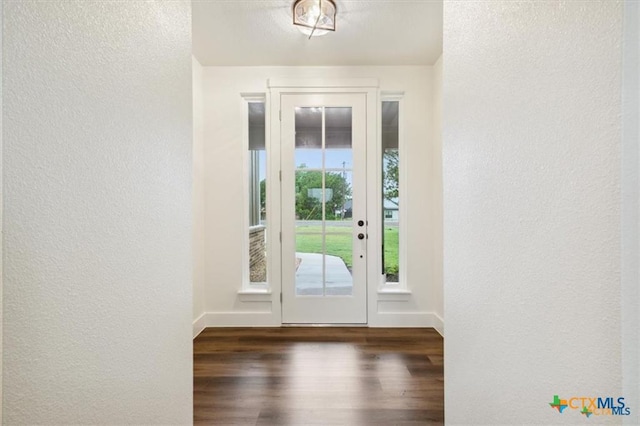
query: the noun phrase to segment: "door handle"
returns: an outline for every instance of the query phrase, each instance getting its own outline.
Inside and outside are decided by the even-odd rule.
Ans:
[[[363,240],[365,237],[366,236],[362,233],[359,233],[357,237],[359,240]]]

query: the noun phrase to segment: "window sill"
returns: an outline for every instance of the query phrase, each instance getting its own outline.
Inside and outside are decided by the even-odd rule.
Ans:
[[[272,291],[268,288],[250,288],[246,289],[238,290],[238,296],[241,301],[246,302],[268,302],[272,301]]]
[[[378,289],[377,293],[378,295],[378,300],[385,301],[408,301],[412,296],[412,292],[407,289],[396,286],[394,287],[385,287]]]

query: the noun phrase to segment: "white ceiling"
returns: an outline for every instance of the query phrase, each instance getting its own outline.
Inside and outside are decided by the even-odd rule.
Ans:
[[[433,65],[442,52],[442,0],[336,0],[337,7],[336,32],[308,40],[292,23],[292,0],[193,0],[193,53],[203,66],[313,65]]]

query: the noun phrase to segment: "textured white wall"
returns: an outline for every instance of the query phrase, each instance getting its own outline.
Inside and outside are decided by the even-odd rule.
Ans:
[[[4,3],[4,228],[4,424],[189,424],[192,419],[191,295],[192,269],[192,177],[191,8],[189,2],[63,2],[24,1]]]
[[[443,273],[443,190],[442,167],[442,99],[443,77],[443,57],[441,56],[433,67],[432,80],[433,84],[432,95],[432,130],[433,134],[428,159],[432,171],[426,184],[429,200],[428,221],[431,225],[428,237],[431,247],[429,258],[433,260],[429,269],[430,278],[429,282],[434,283],[430,288],[429,299],[434,312],[444,324]],[[444,334],[444,327],[438,331]]]
[[[435,253],[431,236],[437,234],[439,224],[426,220],[427,212],[437,212],[441,188],[426,186],[436,172],[429,156],[434,153],[430,140],[433,136],[430,126],[432,122],[432,66],[408,66],[404,67],[204,67],[204,149],[206,173],[206,260],[205,311],[215,314],[215,319],[208,324],[241,324],[263,325],[263,314],[271,315],[270,321],[280,323],[280,313],[272,311],[271,302],[242,302],[237,293],[241,286],[242,270],[242,171],[242,124],[241,93],[266,93],[268,78],[378,78],[382,91],[405,91],[403,110],[406,115],[405,133],[409,163],[408,193],[412,195],[405,200],[403,206],[408,209],[408,263],[407,280],[413,294],[408,300],[378,301],[378,312],[397,316],[390,320],[400,324],[420,325],[432,320],[437,303],[431,296],[438,292],[434,287],[443,285],[432,280],[441,260],[442,253]],[[274,298],[279,292],[278,283],[274,283]]]
[[[623,175],[622,190],[622,247],[623,251],[622,266],[622,311],[623,387],[625,396],[640,406],[640,232],[640,163],[640,150],[639,146],[640,136],[640,5],[637,1],[625,0],[623,71],[623,110],[624,128],[622,154],[622,171]],[[634,425],[640,424],[640,409],[637,408],[625,424]]]
[[[620,281],[621,241],[620,218],[622,3],[605,1],[510,2],[502,1],[463,2],[447,1],[444,7],[444,114],[443,147],[444,169],[444,259],[446,330],[445,348],[446,414],[447,424],[553,424],[584,423],[584,417],[575,412],[558,413],[548,406],[554,395],[621,395]],[[621,418],[598,418],[596,422],[621,422]]]
[[[2,178],[3,174],[3,157],[2,159],[3,131],[2,121],[3,113],[3,76],[2,65],[4,62],[2,36],[2,32],[0,29],[0,424],[2,423],[3,407],[3,370],[2,366],[3,350],[3,320],[4,316],[3,299],[3,245],[1,241],[3,240],[3,213],[4,209],[3,204],[4,197],[3,192]],[[3,22],[3,2],[0,2],[0,23]]]
[[[194,260],[193,283],[193,317],[194,323],[204,312],[204,290],[205,280],[204,275],[206,262],[204,249],[205,239],[205,187],[204,183],[205,177],[203,131],[203,93],[202,89],[203,77],[203,68],[194,56],[192,60],[193,66],[193,214],[194,218],[193,235],[193,252]],[[194,337],[201,331],[200,326],[193,330]]]

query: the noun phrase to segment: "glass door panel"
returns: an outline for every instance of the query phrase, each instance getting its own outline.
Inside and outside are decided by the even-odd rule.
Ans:
[[[353,286],[351,271],[352,253],[352,227],[350,211],[351,204],[352,162],[352,115],[350,107],[295,107],[295,206],[296,228],[296,273],[295,277],[296,295],[317,296],[351,295]]]

